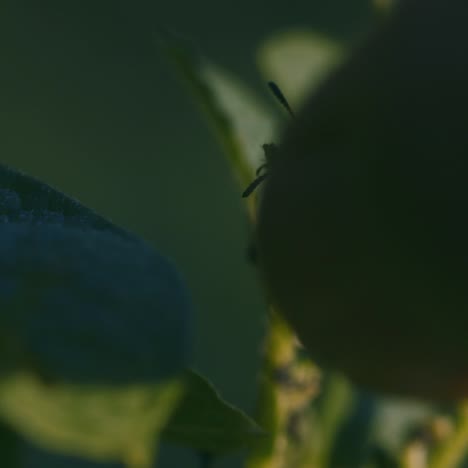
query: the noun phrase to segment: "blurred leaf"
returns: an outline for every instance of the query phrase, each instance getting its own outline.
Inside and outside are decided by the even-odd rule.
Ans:
[[[52,385],[42,382],[31,374],[18,374],[3,380],[0,385],[0,411],[13,427],[40,446],[53,451],[84,456],[97,460],[107,461],[118,460],[132,466],[150,467],[154,458],[158,435],[179,400],[183,387],[179,378],[157,384],[137,385],[122,387],[112,387],[62,384]]]
[[[368,462],[365,466],[365,468],[401,468],[398,458],[381,447],[377,445],[372,447]]]
[[[31,371],[55,382],[104,384],[151,383],[171,377],[185,367],[188,353],[190,300],[182,280],[172,264],[143,241],[119,228],[69,197],[43,183],[0,165],[0,350],[0,369],[4,372]]]
[[[455,430],[448,439],[435,450],[430,459],[429,466],[431,468],[454,468],[462,466],[462,462],[464,467],[467,462],[468,446],[468,401],[466,400],[461,402],[458,409],[458,423]]]
[[[192,93],[207,116],[228,157],[234,171],[242,187],[250,183],[255,171],[260,164],[263,154],[261,145],[272,141],[275,131],[275,123],[271,113],[244,84],[197,54],[188,44],[171,36],[167,36],[161,41],[164,50],[178,72],[188,85]]]
[[[193,371],[188,371],[186,378],[186,390],[181,402],[172,415],[167,425],[162,432],[162,437],[172,442],[192,447],[201,452],[221,455],[247,447],[265,435],[261,428],[250,418],[244,413],[223,400],[212,385],[200,375]]]
[[[411,427],[423,425],[426,421],[430,419],[434,413],[434,408],[429,404],[415,400],[409,400],[394,398],[381,398],[378,402],[374,424],[373,437],[377,444],[382,447],[386,451],[394,456],[399,454],[405,441],[405,437]]]
[[[2,468],[20,468],[20,439],[18,435],[8,426],[2,422],[0,422],[0,459]]]
[[[377,12],[383,14],[387,14],[391,12],[395,7],[398,2],[398,0],[372,0],[372,3]]]
[[[317,406],[319,417],[320,445],[317,466],[324,467],[328,466],[331,458],[338,434],[342,425],[352,412],[353,408],[355,395],[352,387],[348,380],[339,374],[330,373],[321,398],[317,402]]]
[[[143,241],[119,228],[80,204],[43,183],[0,165],[0,344],[0,414],[21,434],[50,450],[105,460],[120,460],[134,467],[151,465],[158,433],[172,411],[181,393],[182,385],[176,377],[186,365],[188,354],[190,302],[185,287],[173,265]]]
[[[259,67],[262,74],[266,79],[276,81],[293,108],[298,108],[308,94],[312,93],[324,80],[342,61],[345,57],[345,46],[334,39],[308,31],[294,30],[277,34],[266,40],[259,48],[257,54]]]
[[[118,227],[72,198],[36,179],[11,168],[0,164],[0,222],[35,224],[56,224],[64,227],[81,228],[86,228],[111,232],[127,239],[138,240],[135,236]]]
[[[245,85],[218,67],[207,63],[202,70],[202,76],[211,88],[225,114],[231,121],[232,129],[253,172],[262,163],[263,153],[261,148],[264,143],[270,143],[275,140],[277,125],[272,111],[264,106]]]
[[[366,461],[368,461],[372,451],[372,432],[374,428],[374,421],[376,409],[376,403],[375,398],[363,392],[360,392],[355,389],[354,401],[351,410],[348,415],[339,426],[330,455],[330,466],[346,466],[349,468],[356,467],[360,468],[364,466]]]
[[[5,223],[0,230],[0,369],[4,372],[31,371],[53,382],[104,384],[154,383],[159,380],[169,378],[187,365],[191,306],[185,287],[173,265],[144,243],[130,242],[117,236],[91,229],[72,229],[50,224]]]

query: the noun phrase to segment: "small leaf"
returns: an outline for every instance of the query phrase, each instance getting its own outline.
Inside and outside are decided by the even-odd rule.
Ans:
[[[240,410],[223,401],[213,386],[201,376],[193,371],[187,373],[185,395],[170,419],[162,434],[163,439],[192,447],[201,452],[216,454],[223,454],[238,450],[256,442],[264,433],[260,427],[250,418]]]

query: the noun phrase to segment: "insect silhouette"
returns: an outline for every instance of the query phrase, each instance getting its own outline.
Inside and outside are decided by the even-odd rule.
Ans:
[[[265,161],[256,171],[256,177],[242,193],[242,197],[245,198],[251,195],[255,190],[268,176],[269,172],[274,165],[277,158],[278,146],[274,143],[262,144]],[[278,101],[287,111],[293,119],[295,116],[289,104],[284,95],[276,83],[270,81],[267,86]],[[254,241],[251,240],[247,248],[247,258],[250,263],[254,265],[257,263],[257,248]]]
[[[263,144],[262,148],[264,152],[265,161],[256,171],[256,177],[247,187],[242,194],[242,197],[245,198],[252,194],[255,190],[267,177],[270,169],[274,163],[277,155],[277,145],[273,143],[268,144]],[[292,118],[294,118],[294,114],[289,104],[284,95],[276,83],[269,81],[268,86],[275,97],[281,105],[285,108]]]

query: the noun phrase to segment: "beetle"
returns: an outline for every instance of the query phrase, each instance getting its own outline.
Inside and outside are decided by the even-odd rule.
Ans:
[[[265,161],[256,171],[256,177],[251,184],[249,184],[242,194],[243,199],[250,196],[256,189],[268,176],[268,172],[277,158],[278,150],[277,145],[273,143],[268,144],[263,144],[262,148],[264,152]],[[288,102],[278,85],[274,81],[268,82],[268,86],[273,94],[277,99],[279,103],[283,106],[292,118],[294,118],[294,114]]]

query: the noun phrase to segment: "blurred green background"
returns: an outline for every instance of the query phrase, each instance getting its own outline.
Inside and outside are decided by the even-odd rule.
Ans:
[[[173,258],[189,284],[196,307],[193,366],[209,378],[227,400],[252,414],[255,402],[256,378],[264,329],[264,305],[254,271],[247,264],[245,250],[249,233],[249,227],[238,187],[216,142],[198,110],[155,44],[154,34],[166,28],[181,35],[210,60],[230,71],[266,95],[255,65],[255,49],[266,39],[283,30],[310,29],[348,41],[358,41],[373,23],[373,10],[370,0],[317,0],[305,2],[254,2],[243,0],[231,3],[208,0],[193,2],[120,1],[114,0],[5,0],[0,4],[0,111],[1,125],[0,148],[2,162],[33,175],[73,196],[120,225],[142,236],[160,251]],[[197,466],[197,459],[190,451],[174,447],[164,447],[160,466]],[[23,454],[24,466],[71,466],[71,461],[60,457],[52,458],[31,448]],[[215,466],[236,466],[236,457]]]

